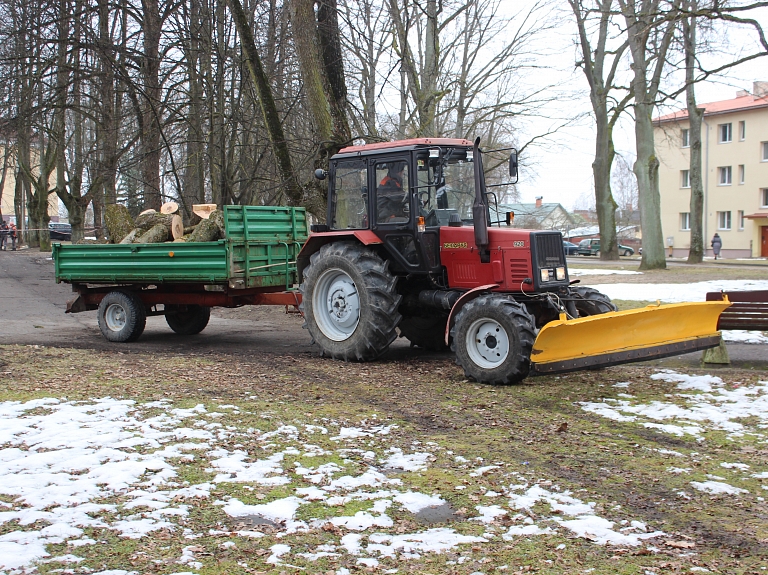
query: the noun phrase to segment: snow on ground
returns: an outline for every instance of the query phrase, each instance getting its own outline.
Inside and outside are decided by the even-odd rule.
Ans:
[[[29,401],[0,403],[0,521],[0,525],[14,529],[0,537],[0,574],[35,572],[34,564],[40,560],[78,565],[103,533],[112,532],[130,539],[148,538],[161,529],[178,532],[190,540],[200,536],[186,527],[191,501],[218,507],[231,518],[233,526],[254,518],[259,520],[237,532],[240,537],[263,538],[258,525],[269,524],[280,537],[320,529],[329,523],[344,528],[338,542],[311,550],[310,557],[350,553],[362,565],[376,565],[382,557],[406,560],[467,545],[480,545],[496,537],[509,538],[557,533],[586,538],[600,544],[639,545],[661,533],[648,530],[613,529],[616,520],[595,515],[595,502],[583,501],[555,485],[530,475],[532,470],[502,462],[486,463],[447,453],[435,442],[396,447],[398,426],[380,424],[374,419],[351,427],[324,420],[322,425],[284,425],[268,432],[211,422],[205,405],[180,410],[163,401],[143,404],[106,398],[83,402],[49,398]],[[450,527],[420,528],[411,533],[389,533],[395,513],[418,513],[451,505],[439,494],[414,490],[410,477],[428,468],[439,454],[462,463],[457,480],[480,485],[481,491],[494,497],[492,506],[476,506],[476,514],[465,521],[487,525],[483,537],[464,534],[461,519]],[[241,486],[244,493],[280,485],[286,497],[250,505],[233,496],[210,497],[218,482]],[[268,561],[278,565],[305,557],[283,544],[272,546]],[[190,485],[181,479],[183,466],[193,464],[209,473],[209,481]],[[195,546],[186,546],[177,563],[199,570],[206,558],[195,556]],[[368,508],[346,516],[341,507],[352,501],[368,502]],[[71,553],[51,557],[50,545],[66,543]],[[317,435],[337,446],[335,450],[319,448]],[[313,517],[298,518],[300,510],[312,502]],[[507,516],[508,532],[496,531],[495,522]],[[237,439],[256,440],[260,447],[247,450]],[[535,523],[525,511],[538,504]]]
[[[643,275],[643,272],[626,270],[604,269],[586,269],[570,268],[569,266],[568,272],[569,276],[576,277],[576,276],[595,275]]]
[[[712,280],[708,281],[682,284],[652,284],[642,283],[624,284],[620,283],[612,284],[590,284],[591,287],[603,293],[612,299],[643,301],[654,301],[659,300],[663,303],[673,303],[705,301],[707,292],[726,291],[768,290],[768,280]]]

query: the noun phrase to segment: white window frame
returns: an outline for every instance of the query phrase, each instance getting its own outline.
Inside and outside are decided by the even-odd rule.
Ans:
[[[680,231],[690,231],[690,212],[680,212]]]
[[[718,230],[728,231],[732,229],[732,222],[731,211],[717,211],[718,226]]]
[[[739,141],[745,141],[746,137],[746,122],[744,121],[739,121],[738,125],[739,127]]]
[[[739,179],[738,184],[742,186],[745,182],[745,164],[744,166],[743,164],[738,166],[739,168]]]
[[[686,189],[691,187],[690,180],[690,170],[681,170],[680,175],[681,173],[681,188]]]
[[[763,188],[759,191],[761,192],[760,199],[761,208],[765,208],[768,207],[768,188]]]
[[[732,123],[718,124],[718,143],[730,143],[732,140]]]
[[[738,230],[744,230],[745,224],[745,214],[744,210],[740,210],[737,212],[738,224]]]
[[[763,141],[765,142],[761,142],[762,154],[761,161],[766,162],[768,162],[768,141]]]
[[[681,147],[684,148],[689,148],[690,146],[690,130],[685,128],[684,127],[681,131],[681,143],[682,143]]]
[[[718,186],[728,186],[732,185],[732,166],[724,166],[722,167],[718,167]]]

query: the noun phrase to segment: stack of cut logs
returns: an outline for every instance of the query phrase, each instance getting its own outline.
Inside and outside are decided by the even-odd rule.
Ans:
[[[105,206],[105,222],[110,242],[122,244],[176,242],[201,242],[214,241],[225,237],[223,212],[216,209],[216,204],[203,204],[193,205],[193,211],[199,221],[194,225],[184,227],[177,202],[168,202],[162,205],[159,212],[153,209],[143,210],[134,220],[125,206],[118,204]]]

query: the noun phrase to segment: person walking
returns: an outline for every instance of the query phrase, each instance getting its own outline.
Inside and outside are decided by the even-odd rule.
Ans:
[[[722,241],[718,233],[715,233],[711,242],[711,246],[713,250],[714,255],[714,259],[717,260],[720,254],[721,249],[722,245]]]
[[[0,222],[0,250],[6,251],[6,244],[9,233],[8,223],[3,219],[1,224]]]
[[[9,236],[11,240],[12,248],[11,246],[11,251],[15,251],[16,249],[17,233],[17,229],[15,224],[10,222],[9,227]]]

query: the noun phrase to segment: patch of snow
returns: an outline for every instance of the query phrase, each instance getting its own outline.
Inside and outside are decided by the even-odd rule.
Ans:
[[[654,301],[659,300],[665,303],[675,303],[705,301],[707,292],[728,291],[761,290],[768,290],[768,280],[711,280],[709,281],[680,284],[650,284],[646,283],[628,284],[624,283],[608,284],[595,284],[589,286],[614,299],[645,301]]]
[[[443,505],[446,503],[440,496],[433,496],[411,491],[402,493],[394,497],[394,501],[398,503],[412,513],[417,513],[422,510],[431,507],[435,507]]]
[[[626,270],[606,269],[577,269],[569,267],[568,272],[569,276],[573,277],[589,275],[643,275],[642,272]]]
[[[756,331],[726,330],[722,330],[721,333],[723,340],[727,342],[737,343],[758,344],[764,344],[768,343],[768,336],[764,332]]]
[[[576,536],[587,539],[601,545],[620,545],[639,546],[643,540],[649,539],[664,535],[663,531],[657,531],[649,533],[638,533],[626,534],[612,530],[613,522],[597,516],[584,516],[571,520],[562,520],[556,517],[555,519],[560,525],[573,532]]]
[[[393,469],[400,469],[406,471],[419,471],[427,469],[427,462],[431,454],[429,453],[420,453],[404,454],[402,450],[398,448],[391,448],[389,451],[393,454],[383,461],[383,467]]]
[[[747,490],[735,487],[723,482],[715,481],[708,481],[704,482],[691,482],[691,485],[696,489],[711,494],[737,495],[743,493],[749,493]]]

